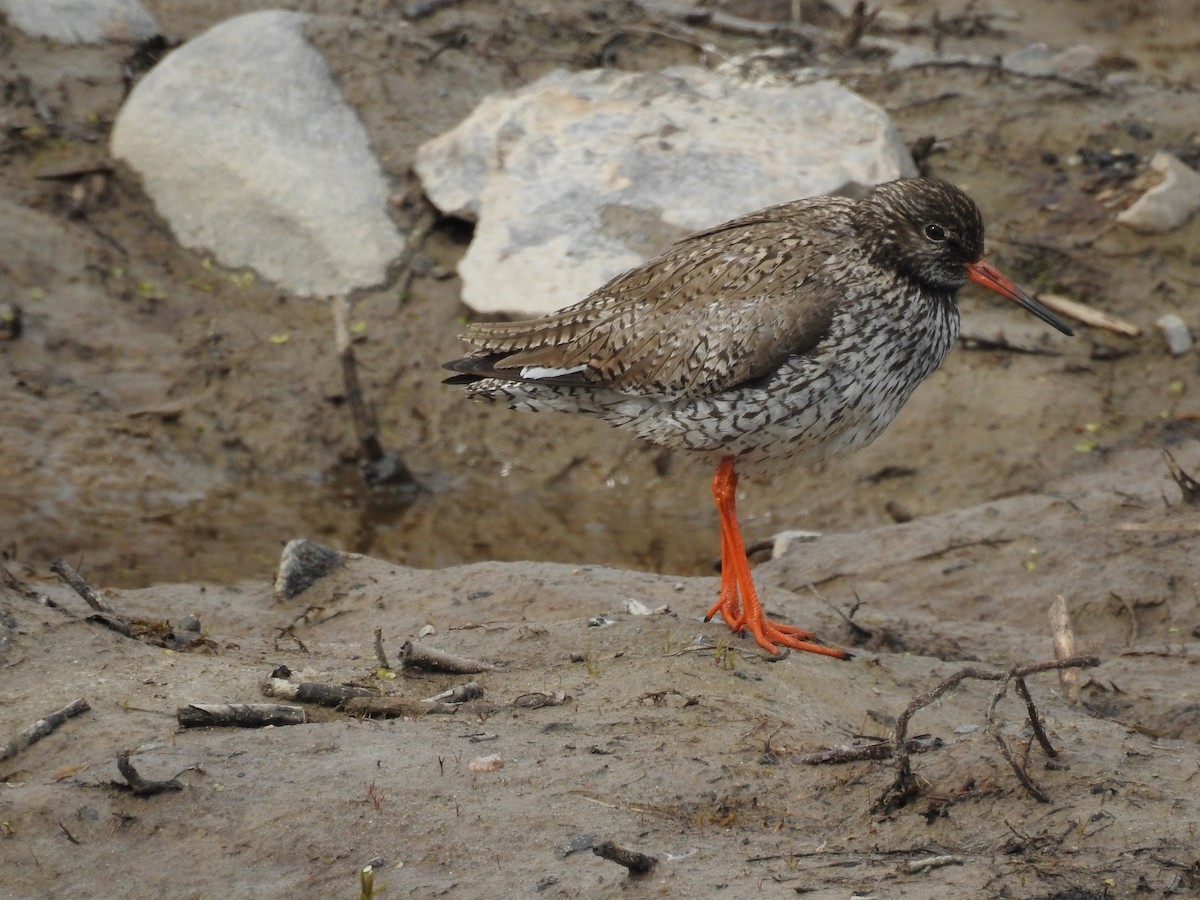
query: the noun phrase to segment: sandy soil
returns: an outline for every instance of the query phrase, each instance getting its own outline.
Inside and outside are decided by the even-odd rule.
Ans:
[[[106,136],[124,94],[125,49],[38,45],[0,24],[7,101],[0,140],[1,298],[24,309],[22,335],[0,344],[7,384],[0,393],[0,550],[9,574],[0,586],[0,741],[79,696],[93,709],[0,765],[0,896],[355,897],[358,868],[379,857],[383,896],[847,895],[1067,897],[1192,894],[1200,890],[1196,790],[1200,710],[1196,689],[1200,517],[1169,473],[1162,449],[1197,474],[1195,355],[1169,357],[1152,326],[1164,311],[1193,317],[1200,224],[1152,239],[1112,226],[1113,210],[1132,196],[1128,174],[1162,147],[1196,163],[1197,24],[1187,2],[1021,2],[1013,19],[941,9],[946,47],[987,55],[1042,40],[1059,47],[1088,42],[1128,83],[1103,90],[964,67],[888,72],[870,54],[813,50],[846,84],[888,107],[906,139],[938,138],[930,169],[967,187],[986,211],[992,260],[1028,286],[1071,295],[1141,324],[1139,340],[1090,329],[1058,341],[974,293],[962,297],[967,330],[1036,344],[1041,354],[960,348],[877,444],[850,460],[745,491],[740,506],[751,541],[794,527],[828,532],[757,570],[772,610],[860,653],[850,664],[796,655],[775,663],[698,618],[712,598],[716,534],[706,474],[587,421],[545,420],[472,406],[438,382],[463,318],[452,268],[470,233],[442,222],[391,286],[356,297],[363,379],[387,433],[426,488],[415,499],[363,491],[325,305],[296,299],[177,247],[128,170],[82,179],[62,174],[107,165]],[[703,64],[699,39],[731,57],[770,42],[577,4],[464,3],[408,26],[394,5],[335,1],[313,28],[396,185],[398,222],[411,223],[424,211],[408,167],[417,144],[459,121],[481,97],[561,66]],[[1083,705],[1067,705],[1051,672],[1029,682],[1060,758],[1029,751],[1029,774],[1052,800],[1039,804],[1020,786],[985,725],[993,685],[973,681],[917,715],[912,730],[942,738],[944,748],[912,759],[923,790],[900,808],[876,805],[896,774],[892,761],[805,767],[795,755],[886,733],[909,700],[970,662],[993,669],[1051,657],[1046,608],[1058,593],[1069,599],[1081,651],[1101,656],[1101,667],[1081,673]],[[259,684],[280,664],[312,682],[353,682],[420,699],[463,680],[446,676],[378,677],[370,640],[379,626],[391,651],[430,624],[429,643],[500,665],[478,677],[485,699],[455,715],[369,721],[314,707],[300,728],[177,730],[175,708],[192,702],[261,700]],[[205,639],[190,652],[171,652],[103,630],[47,570],[55,558],[69,558],[123,615],[202,620]],[[269,588],[282,542],[300,535],[361,555],[297,598],[279,602]],[[174,40],[266,3],[146,3]],[[180,777],[184,791],[138,799],[111,786],[123,750],[148,778]],[[658,857],[656,870],[638,880],[580,848],[605,838]],[[997,708],[1009,742],[1027,745],[1023,705],[1010,694]],[[562,691],[570,701],[537,709],[510,706],[524,694]],[[672,612],[647,618],[623,612],[628,597]],[[497,752],[502,770],[472,774],[469,760]],[[908,864],[942,854],[953,864],[911,872]],[[925,3],[896,7],[928,22]],[[929,30],[891,37],[929,44]]]

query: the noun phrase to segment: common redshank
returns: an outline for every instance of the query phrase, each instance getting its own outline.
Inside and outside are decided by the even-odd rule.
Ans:
[[[705,621],[720,613],[730,629],[747,631],[772,654],[781,646],[842,658],[846,652],[819,643],[811,632],[765,619],[752,579],[735,508],[738,471],[756,478],[775,478],[794,466],[847,454],[867,445],[885,429],[918,385],[942,363],[956,341],[960,326],[956,293],[969,280],[993,290],[1069,336],[1072,329],[983,259],[984,231],[980,210],[964,192],[942,179],[900,179],[877,186],[859,200],[820,196],[768,208],[681,239],[663,254],[611,280],[579,302],[535,321],[472,324],[462,339],[477,347],[469,356],[444,364],[473,399],[502,402],[517,410],[590,413],[649,442],[718,462],[712,486],[721,526],[721,589]]]

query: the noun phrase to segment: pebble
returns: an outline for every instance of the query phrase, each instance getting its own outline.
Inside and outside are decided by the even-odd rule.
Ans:
[[[1155,323],[1164,337],[1172,356],[1180,356],[1188,352],[1193,344],[1193,339],[1190,329],[1181,317],[1173,313],[1169,313],[1160,317]]]
[[[307,539],[297,539],[288,542],[282,553],[274,587],[277,599],[289,599],[305,591],[317,581],[326,576],[342,563],[342,554],[337,550]]]
[[[139,43],[153,37],[159,33],[158,25],[152,15],[136,0],[0,0],[0,11],[6,15],[9,24],[31,37],[49,39],[66,45],[117,43]]]
[[[468,771],[474,773],[483,773],[496,771],[503,768],[505,764],[501,754],[493,754],[488,756],[476,757],[469,761],[468,766]]]
[[[1163,233],[1180,227],[1185,224],[1200,207],[1200,174],[1169,153],[1160,150],[1150,161],[1150,170],[1160,176],[1159,182],[1149,189],[1132,205],[1117,215],[1116,220],[1137,231],[1147,233]]]

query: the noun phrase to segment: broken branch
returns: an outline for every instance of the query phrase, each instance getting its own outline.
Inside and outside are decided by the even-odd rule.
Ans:
[[[183,785],[174,778],[166,780],[152,780],[143,778],[130,761],[127,753],[123,753],[117,757],[117,765],[120,773],[126,780],[128,790],[136,796],[150,796],[164,792],[179,791],[183,789]],[[114,782],[117,787],[125,788],[127,786]]]
[[[303,707],[280,704],[226,704],[222,703],[204,704],[197,703],[177,708],[177,720],[181,727],[207,727],[220,726],[252,728],[304,724],[307,720]]]
[[[408,640],[401,648],[402,662],[405,668],[410,668],[461,674],[473,674],[496,669],[492,665],[452,654]]]
[[[642,875],[647,873],[656,865],[656,858],[640,852],[620,847],[610,841],[606,841],[592,848],[594,855],[616,863],[626,868],[631,875]]]
[[[14,737],[0,749],[0,762],[11,759],[28,747],[51,734],[70,718],[90,710],[90,706],[85,699],[80,698],[73,701],[62,708],[39,719]]]

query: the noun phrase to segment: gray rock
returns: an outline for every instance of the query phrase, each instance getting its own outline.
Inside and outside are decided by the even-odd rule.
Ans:
[[[1200,174],[1170,154],[1160,151],[1151,159],[1150,168],[1161,176],[1161,181],[1149,189],[1131,206],[1117,215],[1117,220],[1135,230],[1148,233],[1160,233],[1172,230],[1185,224],[1200,207]]]
[[[288,542],[282,553],[274,587],[276,598],[282,600],[290,599],[298,595],[342,565],[344,557],[339,551],[309,539],[296,539]]]
[[[1188,352],[1192,347],[1193,339],[1190,329],[1181,317],[1173,313],[1168,313],[1156,320],[1156,324],[1164,338],[1172,355],[1180,356]]]
[[[415,168],[431,201],[447,213],[478,222],[473,242],[459,265],[465,303],[480,312],[544,313],[573,302],[610,278],[657,253],[678,236],[762,207],[835,190],[851,182],[870,184],[916,173],[910,157],[883,110],[830,81],[798,86],[752,88],[697,68],[638,74],[601,70],[578,73],[554,72],[515,93],[487,98],[460,126],[420,147]]]
[[[1001,62],[1002,67],[1009,71],[1030,76],[1073,75],[1083,73],[1096,66],[1099,60],[1099,54],[1095,49],[1085,45],[1076,45],[1066,50],[1053,53],[1045,43],[1035,43],[1023,48],[1003,55]]]
[[[247,266],[299,294],[335,294],[380,283],[405,242],[385,212],[390,191],[363,126],[333,80],[323,56],[306,41],[304,30],[307,15],[267,10],[242,16],[222,23],[172,53],[139,83],[121,110],[114,127],[111,151],[141,174],[146,190],[183,245],[211,250],[226,267]]]
[[[108,42],[135,43],[149,39],[160,32],[152,15],[136,0],[0,0],[0,12],[5,13],[10,24],[31,37],[46,38],[65,44],[100,44]]]

